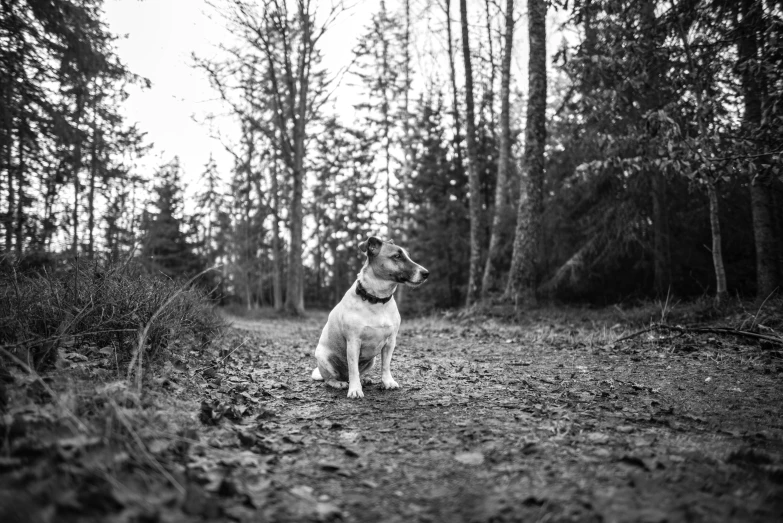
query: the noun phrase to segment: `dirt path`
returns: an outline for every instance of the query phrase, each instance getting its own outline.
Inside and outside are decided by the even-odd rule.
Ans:
[[[205,432],[206,439],[220,449],[203,453],[245,450],[248,462],[208,470],[206,490],[223,494],[223,507],[233,518],[255,521],[255,506],[270,520],[330,519],[356,521],[778,521],[783,511],[783,428],[780,353],[709,337],[666,339],[651,335],[616,346],[607,341],[615,336],[579,325],[553,326],[543,322],[527,328],[503,326],[493,322],[404,321],[392,370],[402,389],[391,391],[365,386],[365,399],[357,401],[308,378],[314,362],[310,354],[326,316],[318,315],[304,322],[235,320],[232,343],[239,346],[204,390],[204,399],[249,410],[233,414],[239,423],[222,422]],[[250,500],[243,505],[229,503],[231,498]]]
[[[492,320],[403,319],[392,370],[402,389],[391,391],[368,385],[363,400],[348,400],[345,393],[310,380],[313,349],[327,314],[312,313],[308,320],[234,320],[234,325],[218,346],[204,353],[189,341],[170,348],[165,363],[147,373],[142,394],[116,374],[116,361],[64,352],[58,370],[47,377],[57,400],[35,379],[10,366],[4,380],[9,399],[0,424],[4,438],[0,460],[0,522],[70,522],[313,521],[384,522],[625,521],[658,522],[780,521],[783,508],[783,356],[779,347],[705,335],[661,337],[653,332],[616,345],[620,332],[588,317],[531,320],[525,327],[504,325]],[[75,427],[73,419],[82,419],[90,428]]]

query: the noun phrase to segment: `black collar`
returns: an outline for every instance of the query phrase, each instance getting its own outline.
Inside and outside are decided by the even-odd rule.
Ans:
[[[357,279],[356,293],[361,297],[363,301],[368,301],[372,304],[380,303],[384,304],[391,300],[393,295],[388,296],[390,297],[380,298],[375,296],[366,291],[359,281]]]

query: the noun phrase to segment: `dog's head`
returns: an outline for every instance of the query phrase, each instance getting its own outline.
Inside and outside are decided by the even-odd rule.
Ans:
[[[411,260],[407,251],[396,245],[391,240],[385,241],[373,236],[359,244],[359,249],[367,255],[367,263],[372,269],[375,276],[384,280],[407,285],[411,287],[416,287],[422,284],[429,277],[429,271]]]

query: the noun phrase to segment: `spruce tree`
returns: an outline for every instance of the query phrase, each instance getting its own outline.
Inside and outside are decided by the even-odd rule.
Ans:
[[[145,211],[142,221],[142,228],[144,235],[141,252],[144,263],[153,271],[162,273],[172,278],[185,278],[193,276],[200,270],[202,263],[194,252],[185,232],[182,214],[182,199],[181,178],[179,160],[176,158],[169,163],[162,166],[154,176],[161,182],[154,190],[157,199],[152,203],[156,211],[152,213]]]

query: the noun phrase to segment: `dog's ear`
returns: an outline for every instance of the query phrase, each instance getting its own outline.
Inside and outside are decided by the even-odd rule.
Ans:
[[[374,236],[370,236],[366,241],[359,243],[359,248],[362,252],[366,252],[369,257],[373,257],[378,255],[382,246],[383,241]]]

